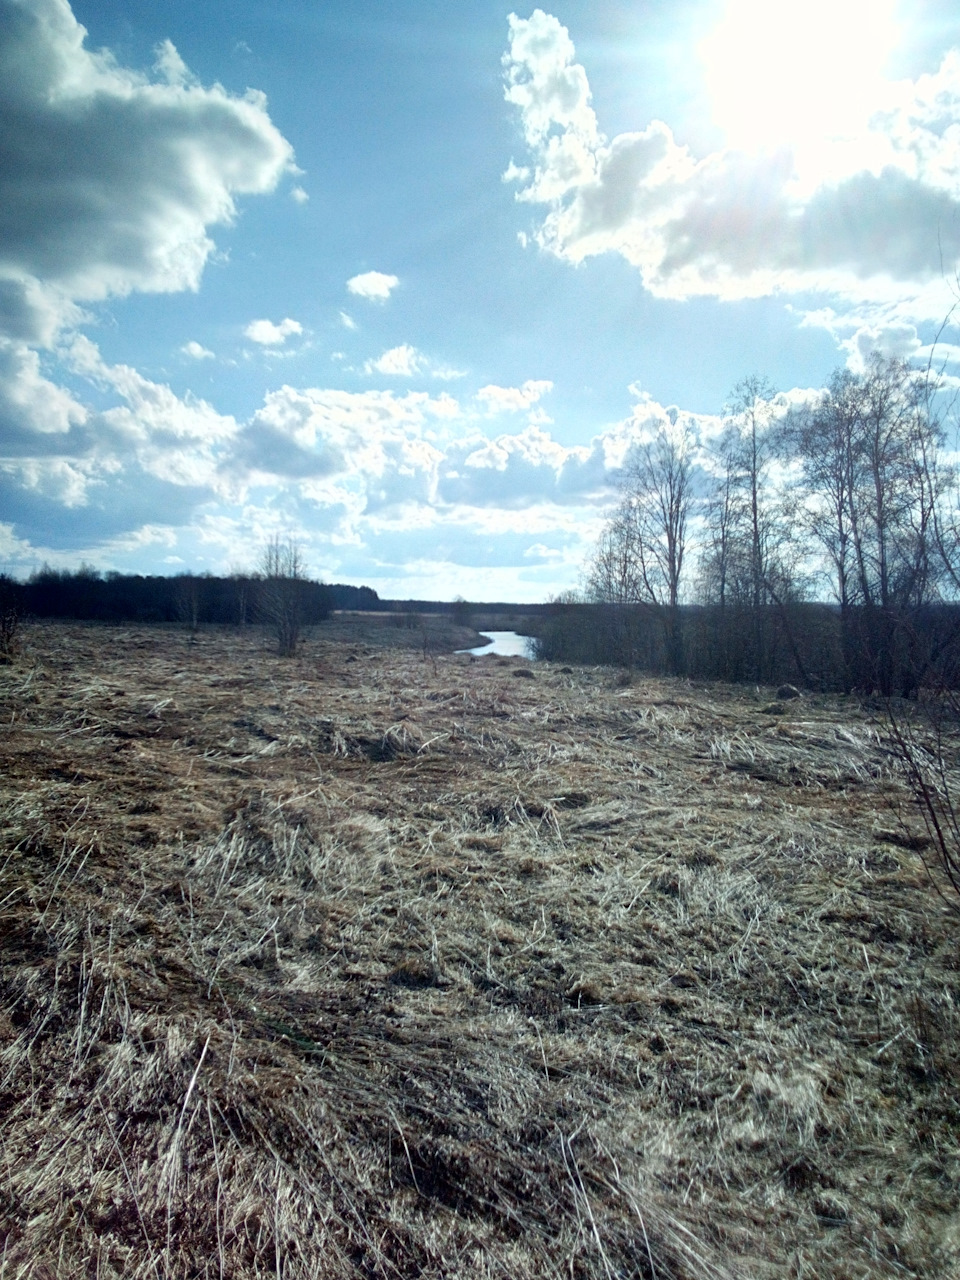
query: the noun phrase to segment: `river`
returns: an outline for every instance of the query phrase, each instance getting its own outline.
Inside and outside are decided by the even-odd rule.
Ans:
[[[468,653],[476,656],[493,655],[531,658],[532,637],[521,635],[513,631],[483,631],[482,635],[489,638],[489,643],[470,649],[460,650],[457,652]]]

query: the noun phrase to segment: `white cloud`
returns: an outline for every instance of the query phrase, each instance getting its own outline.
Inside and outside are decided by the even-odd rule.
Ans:
[[[195,340],[191,340],[185,344],[180,348],[181,353],[194,360],[204,360],[214,358],[214,353]]]
[[[282,345],[289,336],[302,334],[303,330],[302,325],[297,321],[288,317],[276,324],[267,319],[262,319],[251,321],[244,330],[245,336],[252,341],[264,346],[275,346]]]
[[[339,316],[341,325],[348,330],[353,331],[357,330],[357,322],[347,313],[343,311],[340,311]]]
[[[396,377],[411,377],[424,374],[441,381],[453,381],[466,376],[465,371],[448,366],[437,364],[408,343],[386,350],[380,357],[368,359],[364,364],[363,369],[365,373]]]
[[[389,469],[388,456],[433,455],[434,446],[423,438],[432,428],[458,418],[461,411],[457,402],[445,394],[433,398],[425,392],[409,392],[399,396],[390,391],[351,392],[317,388],[302,390],[286,386],[268,394],[262,407],[242,429],[224,457],[223,468],[243,484],[251,474],[314,478],[336,474],[371,477],[378,483]]]
[[[49,342],[59,325],[77,320],[76,304],[142,291],[167,292],[196,287],[214,245],[207,229],[234,219],[236,195],[271,191],[292,162],[292,149],[269,119],[264,97],[253,90],[239,98],[217,85],[206,89],[195,83],[171,43],[160,45],[154,78],[121,66],[107,51],[92,52],[66,0],[0,0],[0,105],[4,121],[0,142],[0,320],[8,336],[32,342]]]
[[[256,545],[255,531],[280,515],[314,540],[324,572],[361,577],[375,585],[425,575],[435,595],[453,595],[469,571],[472,594],[485,582],[502,584],[500,594],[523,599],[568,585],[614,495],[625,457],[637,442],[679,415],[640,395],[634,412],[581,446],[562,445],[540,424],[487,436],[478,429],[481,405],[530,414],[550,384],[532,379],[516,388],[488,388],[484,397],[462,404],[445,392],[371,390],[359,392],[285,386],[270,392],[252,418],[241,424],[193,395],[181,396],[124,365],[107,365],[94,344],[81,335],[62,353],[72,372],[116,400],[112,407],[94,412],[44,378],[35,352],[9,349],[2,385],[18,388],[19,403],[0,403],[0,502],[19,513],[10,535],[18,540],[15,557],[76,555],[141,567],[145,546],[153,546],[190,564],[229,567],[239,545]],[[706,418],[693,424],[702,436],[710,433]]]
[[[364,369],[366,373],[377,373],[388,376],[411,377],[423,371],[427,365],[425,357],[408,343],[386,350],[380,357],[365,361]]]
[[[197,81],[173,44],[169,39],[164,39],[156,48],[156,58],[154,69],[159,77],[169,85],[180,87],[195,85]]]
[[[533,379],[519,387],[490,387],[463,406],[449,393],[278,388],[245,423],[122,364],[107,364],[93,341],[63,329],[84,322],[83,305],[134,291],[196,288],[214,247],[210,228],[231,221],[239,195],[273,190],[283,175],[297,179],[291,149],[270,121],[262,95],[236,96],[200,85],[171,43],[163,42],[149,74],[123,68],[108,52],[91,52],[66,0],[0,0],[0,107],[6,128],[0,135],[0,509],[16,518],[0,530],[0,543],[26,565],[40,547],[53,563],[69,563],[73,554],[102,563],[141,568],[155,547],[155,565],[207,563],[203,547],[222,549],[225,566],[236,557],[236,534],[286,517],[324,543],[324,556],[364,555],[371,570],[381,561],[398,578],[412,562],[441,591],[439,574],[471,567],[500,594],[520,594],[500,587],[576,551],[579,527],[607,502],[618,455],[604,437],[581,449],[566,449],[530,419],[550,385]],[[372,372],[449,380],[462,375],[405,343],[371,361]],[[304,327],[288,318],[250,321],[249,342],[278,350]],[[369,271],[347,282],[352,297],[385,302],[399,283],[394,275]],[[479,418],[501,412],[526,414],[525,431],[488,438],[476,429]],[[185,360],[212,360],[214,354],[194,338],[179,348]],[[70,373],[69,390],[50,372],[54,355]],[[52,354],[40,359],[40,343],[52,344]]]
[[[235,422],[195,396],[177,397],[168,386],[150,381],[126,365],[106,365],[94,343],[79,335],[59,354],[74,374],[116,399],[113,406],[97,412],[80,403],[41,375],[36,351],[0,342],[0,505],[17,511],[16,534],[34,546],[64,550],[107,546],[114,538],[131,536],[146,525],[185,527],[199,507],[217,496],[219,479],[217,459],[238,429]]]
[[[503,387],[493,384],[483,387],[476,393],[476,397],[490,414],[527,411],[553,388],[553,382],[546,380],[527,380],[519,387]]]
[[[879,352],[886,357],[895,357],[908,360],[917,356],[920,352],[923,344],[914,325],[903,323],[890,323],[873,326],[869,325],[859,327],[854,335],[842,345],[848,350],[848,366],[858,373],[865,371],[871,353]]]
[[[541,247],[573,263],[613,250],[638,268],[648,289],[659,297],[681,299],[702,295],[731,299],[807,291],[832,293],[852,304],[893,304],[909,296],[915,309],[930,308],[928,283],[960,263],[960,52],[948,53],[936,74],[886,87],[863,134],[822,142],[820,177],[812,176],[791,146],[750,153],[725,148],[698,159],[661,120],[609,140],[600,132],[587,79],[566,29],[552,16],[536,9],[530,19],[510,18],[510,47],[504,58],[507,99],[518,108],[522,129],[534,163],[529,180],[513,165],[520,201],[547,207],[535,234]]]
[[[238,433],[235,418],[219,413],[210,404],[189,392],[183,398],[176,395],[169,386],[146,379],[129,365],[106,365],[96,345],[82,335],[75,338],[65,356],[73,371],[120,398],[121,403],[89,417],[89,444],[83,453],[89,464],[107,474],[119,477],[139,471],[155,480],[178,488],[211,490],[217,483],[219,454]],[[145,495],[144,521],[149,515],[149,495]]]
[[[23,344],[0,340],[0,458],[48,454],[52,452],[75,453],[86,448],[89,437],[86,427],[90,413],[69,392],[44,376],[37,353]]]
[[[424,523],[470,511],[469,520],[485,519],[482,513],[515,513],[597,507],[611,501],[629,447],[677,415],[644,398],[630,417],[600,433],[586,446],[562,446],[539,424],[488,438],[470,427],[470,413],[445,393],[435,397],[423,392],[301,390],[287,386],[267,395],[262,409],[226,441],[220,470],[237,487],[234,496],[272,476],[274,484],[296,484],[299,492],[320,505],[340,504],[355,523],[363,515],[403,508],[406,523]],[[540,528],[546,532],[560,516],[542,517]]]
[[[800,327],[823,328],[846,354],[847,366],[858,374],[865,369],[869,355],[876,350],[886,357],[892,356],[911,361],[933,359],[935,366],[944,360],[953,363],[953,347],[942,336],[935,349],[925,345],[911,316],[921,309],[913,301],[897,306],[869,305],[841,311],[829,306],[801,312]],[[926,312],[934,316],[944,301],[941,290],[932,291]]]
[[[389,298],[392,291],[400,282],[397,276],[376,271],[370,271],[355,276],[347,281],[347,288],[350,293],[368,300],[385,301]]]
[[[501,180],[505,183],[524,182],[528,181],[531,175],[529,168],[519,166],[518,167],[512,159],[502,175]]]
[[[3,464],[4,478],[12,477],[25,492],[34,498],[55,504],[68,512],[87,506],[92,477],[88,469],[72,460],[55,457],[26,459],[18,464]]]
[[[310,197],[306,190],[301,185],[294,185],[291,189],[290,194],[291,198],[298,204],[304,204],[308,202]]]

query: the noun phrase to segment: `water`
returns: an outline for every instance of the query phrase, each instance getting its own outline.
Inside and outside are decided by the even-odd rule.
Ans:
[[[521,635],[513,631],[485,631],[481,634],[490,638],[489,643],[470,649],[457,651],[482,656],[490,654],[494,655],[532,658],[532,638]]]

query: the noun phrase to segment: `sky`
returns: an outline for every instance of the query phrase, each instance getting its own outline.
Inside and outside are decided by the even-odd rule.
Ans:
[[[953,0],[577,0],[518,11],[484,0],[456,6],[433,0],[193,0],[0,0],[0,571],[22,576],[42,566],[159,573],[249,571],[272,536],[297,538],[313,576],[373,586],[383,597],[539,601],[573,588],[613,502],[629,448],[680,417],[707,443],[738,380],[757,373],[788,395],[822,387],[837,367],[858,368],[872,349],[923,361],[931,351],[960,377],[960,339],[941,324],[956,301],[960,263],[960,14]]]

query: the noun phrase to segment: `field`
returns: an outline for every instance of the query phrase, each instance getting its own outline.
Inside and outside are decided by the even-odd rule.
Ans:
[[[343,620],[308,637],[296,659],[275,659],[263,633],[34,626],[18,659],[0,669],[0,1278],[78,1277],[415,1277],[505,1280],[728,1277],[955,1278],[960,1274],[960,927],[923,870],[923,844],[869,707],[816,695],[781,704],[767,691],[619,677],[612,671],[435,653],[412,632],[378,633]]]

